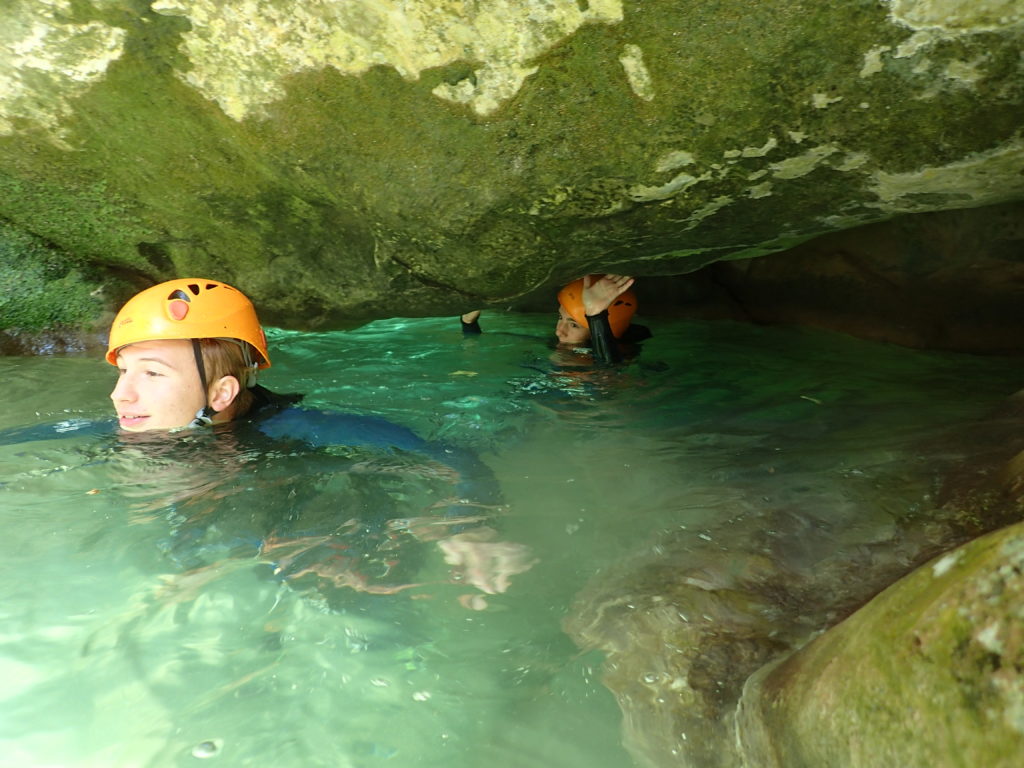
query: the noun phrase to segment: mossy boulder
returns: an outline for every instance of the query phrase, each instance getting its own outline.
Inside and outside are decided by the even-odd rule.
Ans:
[[[681,3],[670,0],[499,0],[476,4],[439,0],[394,6],[369,0],[156,0],[18,0],[5,6],[0,66],[0,218],[101,272],[113,297],[156,280],[191,274],[215,275],[249,292],[270,322],[293,327],[337,327],[369,317],[444,313],[527,301],[588,270],[609,269],[645,275],[679,275],[716,261],[765,255],[825,233],[917,212],[965,208],[1024,199],[1021,54],[1024,12],[1011,0],[951,4],[934,0],[878,0]]]
[[[910,766],[984,765],[988,768],[1017,768],[1024,756],[1024,525],[1019,523],[976,540],[938,558],[884,591],[858,612],[779,664],[760,671],[747,683],[737,720],[737,733],[745,765],[767,768]]]

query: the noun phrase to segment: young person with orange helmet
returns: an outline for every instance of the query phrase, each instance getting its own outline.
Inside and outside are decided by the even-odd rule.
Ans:
[[[559,317],[555,329],[558,346],[572,348],[589,346],[596,362],[613,363],[623,360],[623,345],[633,344],[651,336],[648,328],[630,323],[637,307],[637,299],[631,287],[635,281],[631,276],[593,274],[578,279],[564,286],[558,293]],[[478,321],[480,310],[475,310],[460,317],[464,334],[481,333]]]
[[[256,384],[256,370],[271,367],[266,340],[251,301],[237,289],[215,280],[188,278],[168,281],[139,292],[122,307],[111,326],[106,361],[118,367],[120,375],[111,396],[121,427],[129,432],[208,425],[230,421],[274,400],[269,392]]]
[[[379,417],[293,407],[303,396],[275,394],[256,383],[257,370],[271,367],[266,338],[251,301],[237,289],[217,280],[188,278],[164,282],[140,292],[123,306],[112,323],[106,359],[120,371],[111,397],[121,428],[130,432],[174,430],[224,424],[244,419],[268,437],[300,440],[316,447],[331,445],[364,446],[412,451],[444,463],[464,477],[474,477],[477,500],[484,485],[493,485],[493,477],[473,453],[423,440],[411,430]],[[497,496],[496,485],[485,496]]]
[[[257,371],[271,366],[265,335],[250,300],[235,288],[217,280],[188,278],[168,281],[142,291],[126,303],[114,319],[105,360],[119,369],[119,378],[110,396],[122,429],[133,432],[186,429],[244,421],[267,437],[303,442],[313,447],[342,445],[414,452],[454,471],[455,497],[447,508],[449,517],[467,509],[479,521],[479,507],[500,503],[500,494],[491,471],[472,452],[423,440],[411,430],[378,417],[294,408],[301,395],[277,395],[255,383]],[[467,581],[488,594],[506,590],[510,576],[527,570],[533,563],[525,546],[493,540],[494,532],[485,525],[437,540],[448,562],[462,571]]]

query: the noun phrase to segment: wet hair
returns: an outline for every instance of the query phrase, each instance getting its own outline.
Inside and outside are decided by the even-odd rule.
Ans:
[[[254,403],[254,396],[248,387],[255,382],[255,368],[251,362],[255,357],[250,350],[245,349],[242,345],[249,346],[246,342],[241,342],[229,339],[203,338],[200,342],[206,372],[207,386],[225,376],[232,376],[238,380],[241,388],[233,403],[234,409],[234,417],[244,416]]]

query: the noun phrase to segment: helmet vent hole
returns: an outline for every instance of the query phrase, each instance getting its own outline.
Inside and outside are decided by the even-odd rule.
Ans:
[[[168,301],[181,300],[186,302],[190,302],[190,297],[183,291],[179,289],[172,292],[168,297]]]
[[[198,296],[200,292],[200,288],[198,284],[192,283],[187,285],[188,290],[192,292],[192,294]]]

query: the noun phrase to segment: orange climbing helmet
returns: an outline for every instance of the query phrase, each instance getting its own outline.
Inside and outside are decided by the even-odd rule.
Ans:
[[[219,281],[196,278],[184,278],[164,282],[138,293],[123,306],[115,318],[110,331],[106,360],[115,366],[118,350],[128,344],[151,340],[220,338],[247,342],[255,351],[254,362],[258,368],[269,368],[270,364],[265,335],[260,325],[253,305],[247,297],[235,288]]]
[[[614,335],[617,339],[626,331],[637,308],[637,299],[633,290],[629,289],[616,298],[608,308],[609,324]],[[583,301],[583,286],[584,278],[580,278],[564,286],[559,292],[557,297],[560,304],[576,323],[584,327],[588,327]],[[595,281],[601,278],[603,274],[590,275],[591,280]]]

